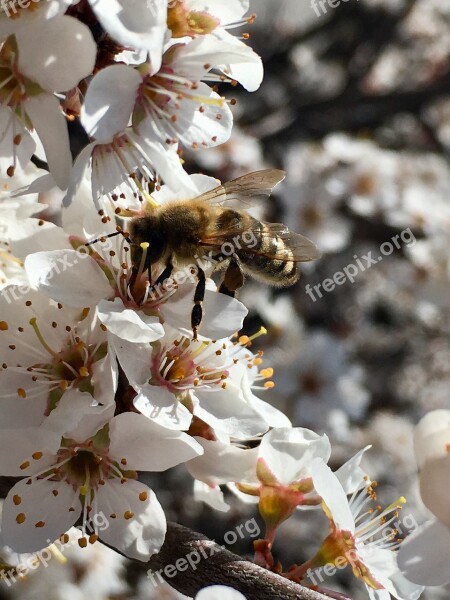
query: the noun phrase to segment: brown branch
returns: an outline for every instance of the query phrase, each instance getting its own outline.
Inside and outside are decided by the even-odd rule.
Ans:
[[[315,591],[294,583],[251,562],[247,561],[223,548],[203,535],[175,523],[169,523],[166,538],[161,551],[150,559],[145,568],[150,570],[151,579],[156,585],[161,582],[161,577],[155,573],[159,572],[169,584],[180,592],[189,596],[195,596],[199,589],[207,585],[220,584],[229,586],[241,592],[249,600],[329,600],[329,598]],[[189,567],[181,572],[180,567],[184,569],[187,556],[193,557],[192,562],[199,561],[195,568]]]
[[[166,539],[159,553],[153,556],[147,564],[136,561],[148,574],[157,587],[164,578],[170,585],[183,594],[193,597],[202,588],[208,585],[219,584],[227,585],[239,591],[246,596],[247,600],[329,600],[329,597],[292,582],[278,575],[247,561],[223,548],[203,535],[180,525],[175,523],[168,523]],[[0,477],[0,497],[5,497],[9,490],[16,482],[16,478]],[[189,566],[189,557],[193,566]]]

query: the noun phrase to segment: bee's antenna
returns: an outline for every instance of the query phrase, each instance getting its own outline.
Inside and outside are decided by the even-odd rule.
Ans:
[[[94,244],[98,242],[102,242],[102,243],[108,238],[114,237],[120,234],[123,235],[128,241],[129,235],[129,233],[124,231],[120,228],[118,227],[117,231],[107,235],[97,238],[86,243],[85,246],[89,246]]]

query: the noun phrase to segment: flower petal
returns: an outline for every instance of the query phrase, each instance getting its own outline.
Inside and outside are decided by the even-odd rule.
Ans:
[[[88,134],[100,142],[110,141],[113,136],[127,127],[135,104],[138,88],[143,81],[137,70],[121,64],[107,67],[96,74],[89,86],[81,112],[81,122]]]
[[[17,552],[33,552],[44,548],[48,546],[63,533],[67,531],[77,520],[81,511],[81,505],[71,486],[64,482],[40,480],[34,480],[31,485],[26,484],[28,480],[24,479],[17,483],[10,491],[3,504],[2,519],[2,534],[5,543]]]
[[[42,94],[27,98],[23,104],[26,113],[29,117],[43,145],[50,171],[57,185],[62,189],[67,189],[72,163],[72,159],[70,151],[68,131],[65,119],[60,109],[60,104],[56,97],[49,93],[40,93]]]
[[[25,268],[31,285],[48,295],[56,301],[75,308],[80,307],[94,306],[102,299],[110,297],[114,292],[102,270],[95,260],[86,254],[82,254],[74,250],[56,250],[48,252],[39,252],[28,256],[25,261]],[[89,287],[85,283],[89,281]]]
[[[41,21],[37,27],[35,23],[21,29],[16,35],[19,51],[19,68],[21,72],[32,80],[37,82],[43,89],[50,91],[65,92],[76,86],[80,80],[91,74],[95,64],[97,46],[88,27],[83,23],[72,17],[64,15],[45,21]]]
[[[158,317],[152,316],[148,316],[141,312],[125,308],[123,301],[119,298],[115,298],[113,302],[105,300],[100,301],[98,308],[98,312],[99,318],[111,333],[129,342],[146,343],[155,341],[164,336],[164,328],[160,323]]]
[[[98,532],[101,539],[106,543],[116,548],[127,556],[142,561],[147,561],[151,556],[159,551],[164,541],[167,527],[164,512],[153,491],[138,481],[130,479],[123,483],[114,478],[98,488],[97,493],[98,508],[104,513],[107,520],[107,526]]]
[[[398,564],[404,575],[411,581],[424,586],[439,586],[450,582],[450,572],[448,568],[450,552],[450,530],[438,521],[434,520],[426,523],[404,540],[401,545],[398,557]]]
[[[110,454],[120,458],[125,457],[130,468],[137,470],[160,472],[200,455],[203,451],[200,445],[191,437],[181,432],[163,427],[153,422],[149,419],[139,414],[129,412],[118,415],[111,421],[109,430],[110,440]]]

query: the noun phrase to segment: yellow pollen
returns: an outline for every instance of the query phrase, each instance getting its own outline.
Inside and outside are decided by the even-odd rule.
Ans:
[[[134,513],[131,511],[126,511],[124,514],[124,518],[127,520],[129,520],[133,518],[134,517]]]
[[[16,494],[16,495],[13,496],[13,502],[16,506],[21,504],[22,500],[20,496]]]
[[[275,386],[274,382],[270,381],[268,381],[264,383],[264,387],[268,389],[274,388]]]
[[[83,366],[79,368],[79,373],[81,377],[88,377],[89,375],[89,371],[87,367]]]
[[[262,359],[258,357],[253,360],[253,364],[254,366],[258,366],[262,364],[263,360]]]
[[[25,522],[26,518],[25,514],[23,513],[19,513],[16,517],[16,522],[19,524],[23,524]]]
[[[60,541],[65,544],[67,544],[69,541],[69,535],[66,533],[60,537]]]
[[[7,322],[4,321],[0,321],[0,331],[6,331],[8,330],[8,326]]]
[[[85,485],[84,485],[80,487],[80,495],[82,496],[86,496],[88,492],[88,487]]]
[[[17,390],[17,394],[22,398],[26,398],[27,395],[25,390],[22,388],[18,388]]]
[[[61,380],[59,384],[59,388],[64,391],[68,388],[69,384],[67,380]]]
[[[148,493],[146,492],[141,492],[139,495],[139,500],[142,501],[146,501],[148,497]]]
[[[43,528],[45,526],[45,522],[43,521],[37,521],[39,522],[35,523],[35,527],[38,528]]]
[[[264,378],[268,378],[272,377],[274,372],[273,368],[268,368],[261,370],[260,375]]]
[[[42,458],[43,454],[43,452],[39,451],[32,454],[32,458],[35,460],[38,460]]]
[[[30,466],[30,462],[28,461],[26,461],[20,465],[20,469],[23,470],[27,469]]]
[[[94,544],[98,539],[98,536],[95,534],[91,534],[89,537],[89,542],[90,544]]]
[[[78,544],[80,548],[86,548],[87,546],[88,541],[86,537],[83,537],[78,539]]]

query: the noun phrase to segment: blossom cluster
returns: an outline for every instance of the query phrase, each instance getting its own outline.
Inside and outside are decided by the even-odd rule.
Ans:
[[[219,292],[212,276],[215,265],[202,263],[206,276],[199,334],[192,327],[192,309],[198,301],[198,269],[176,264],[170,287],[163,276],[169,266],[161,261],[148,269],[148,244],[140,244],[141,261],[127,232],[130,222],[174,200],[189,200],[217,187],[221,182],[202,174],[188,175],[183,156],[226,143],[232,132],[234,100],[220,95],[225,83],[255,92],[262,80],[262,59],[246,44],[247,34],[237,37],[230,30],[253,22],[246,0],[229,1],[168,0],[45,0],[25,6],[14,4],[14,19],[6,5],[0,15],[0,120],[3,124],[0,146],[1,207],[0,374],[0,475],[21,478],[10,491],[2,507],[1,543],[15,553],[32,553],[74,536],[82,549],[101,541],[128,557],[145,562],[162,548],[167,528],[165,512],[154,491],[142,479],[143,472],[160,473],[183,463],[193,480],[195,498],[222,512],[229,509],[225,489],[244,502],[256,503],[266,526],[265,537],[255,543],[255,562],[276,570],[272,549],[279,525],[306,507],[322,509],[330,529],[313,559],[285,570],[285,577],[306,584],[307,571],[343,559],[375,600],[416,600],[423,588],[403,577],[397,563],[398,540],[379,536],[380,530],[396,520],[403,498],[383,510],[375,504],[375,484],[360,466],[363,450],[334,473],[328,465],[332,449],[327,436],[292,424],[285,414],[259,396],[273,388],[273,370],[261,352],[252,349],[256,336],[238,335],[248,310],[237,298]],[[84,145],[73,161],[67,122],[82,126]],[[42,205],[43,197],[57,199],[50,208]],[[207,587],[197,598],[213,598]],[[161,279],[164,284],[155,295],[154,283]],[[98,515],[105,515],[108,526],[100,526]]]

